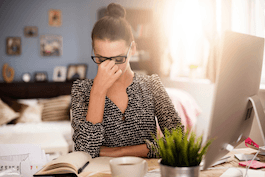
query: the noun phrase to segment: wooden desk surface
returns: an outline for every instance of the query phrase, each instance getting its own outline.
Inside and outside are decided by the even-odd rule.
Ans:
[[[241,149],[236,149],[237,152],[234,151],[227,154],[230,156],[231,156],[226,163],[215,166],[217,168],[225,168],[223,169],[210,169],[203,171],[200,172],[200,177],[220,177],[229,167],[244,168],[246,168],[239,165],[239,161],[234,157],[234,154],[238,154],[236,153],[240,152],[244,154],[251,154],[255,155],[257,151],[253,149],[249,148],[239,148]],[[259,157],[261,162],[265,162],[265,156],[261,155],[256,156]],[[256,169],[260,171],[265,171],[264,167],[263,169]]]
[[[199,177],[220,177],[229,167],[233,167],[246,168],[244,167],[243,167],[238,164],[240,162],[233,156],[239,152],[240,152],[244,154],[255,154],[257,151],[253,149],[249,148],[244,148],[240,149],[236,149],[236,152],[231,152],[227,155],[231,156],[226,163],[215,166],[217,169],[207,169],[209,170],[200,171],[200,173]],[[147,159],[148,165],[148,171],[153,170],[159,168],[158,159]],[[100,173],[96,174],[89,177],[111,177],[111,175],[109,174]],[[256,156],[259,157],[261,162],[265,162],[265,156],[260,155]],[[265,169],[257,169],[260,170],[265,171]],[[220,169],[218,169],[219,168],[220,166]]]

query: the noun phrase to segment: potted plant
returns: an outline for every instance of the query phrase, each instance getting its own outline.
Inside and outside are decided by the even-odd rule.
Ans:
[[[160,169],[162,177],[198,177],[200,169],[200,164],[204,154],[206,153],[208,148],[212,141],[212,140],[207,141],[203,147],[202,144],[203,136],[196,138],[196,133],[187,131],[185,134],[180,126],[171,130],[165,129],[165,136],[160,138],[153,137],[158,145],[153,147],[161,159],[159,161]]]

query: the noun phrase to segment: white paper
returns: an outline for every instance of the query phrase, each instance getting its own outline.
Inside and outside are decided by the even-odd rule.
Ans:
[[[30,177],[38,171],[48,162],[47,160],[48,158],[43,149],[42,151],[40,145],[30,144],[0,144],[0,164],[1,164],[5,165],[4,170],[8,167],[8,168],[12,168],[14,165],[16,169],[19,163],[20,165],[21,163],[21,174],[24,176]],[[28,155],[28,158],[25,159],[25,155]]]

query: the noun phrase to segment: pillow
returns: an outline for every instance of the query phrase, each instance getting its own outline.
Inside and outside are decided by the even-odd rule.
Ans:
[[[18,99],[17,102],[21,104],[32,106],[37,105],[38,104],[38,100],[36,99]]]
[[[15,120],[15,123],[19,123],[36,122],[41,122],[42,120],[41,116],[42,116],[43,105],[41,104],[35,104],[33,105],[23,105],[21,109],[20,116],[19,118]]]
[[[2,95],[0,97],[2,101],[6,104],[16,112],[20,112],[22,107],[22,105],[23,104],[19,103],[17,99],[13,99],[13,98]]]
[[[69,95],[64,95],[58,97],[46,99],[39,99],[39,103],[43,104],[42,121],[53,121],[66,120],[70,120],[69,115],[70,106],[71,100],[71,96]]]
[[[15,119],[21,114],[17,113],[5,103],[0,99],[0,125],[2,125],[7,123],[13,120],[14,119]]]

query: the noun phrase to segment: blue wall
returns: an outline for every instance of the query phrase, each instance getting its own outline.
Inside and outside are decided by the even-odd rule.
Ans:
[[[131,8],[152,9],[156,8],[158,0],[77,0],[0,0],[0,67],[1,72],[0,77],[0,82],[4,82],[2,75],[2,67],[5,62],[15,69],[15,76],[14,81],[21,81],[22,73],[29,72],[33,78],[34,73],[40,71],[47,71],[49,81],[52,81],[53,73],[54,66],[67,66],[70,64],[84,63],[88,64],[87,78],[95,78],[97,71],[97,67],[90,58],[91,52],[91,38],[90,36],[93,26],[97,19],[97,10],[108,5],[109,3],[114,2],[121,4],[126,8]],[[40,54],[40,50],[39,37],[46,34],[59,35],[63,36],[63,55],[59,57],[42,57]],[[18,56],[11,56],[6,54],[6,37],[21,37],[22,45],[22,53]],[[62,11],[62,27],[52,27],[48,25],[48,11],[51,9],[58,9]],[[24,35],[24,26],[38,26],[38,37],[30,38],[26,38]]]

